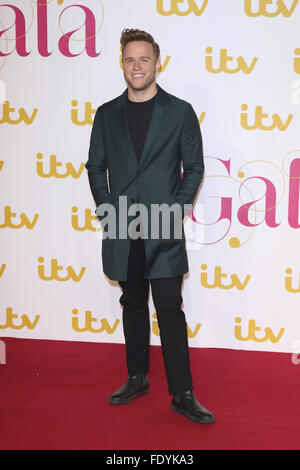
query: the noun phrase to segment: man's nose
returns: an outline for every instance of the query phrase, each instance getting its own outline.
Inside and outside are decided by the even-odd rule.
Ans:
[[[134,62],[134,69],[137,70],[141,68],[141,64],[139,60],[138,60]]]

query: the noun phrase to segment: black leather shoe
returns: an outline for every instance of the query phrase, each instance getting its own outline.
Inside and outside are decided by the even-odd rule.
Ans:
[[[210,424],[215,422],[215,418],[213,414],[201,405],[197,400],[192,390],[184,392],[180,392],[173,395],[171,406],[172,410],[185,416],[194,422],[205,424]]]
[[[150,390],[148,378],[145,374],[138,374],[134,375],[129,375],[129,376],[125,384],[115,391],[109,398],[109,403],[114,404],[126,404],[138,397],[148,393]]]

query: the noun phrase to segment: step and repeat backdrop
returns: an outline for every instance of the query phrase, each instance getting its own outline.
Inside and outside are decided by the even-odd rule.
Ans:
[[[121,94],[125,88],[120,57],[120,35],[123,28],[139,28],[150,32],[161,46],[161,68],[157,81],[163,89],[191,103],[198,115],[203,138],[206,172],[193,212],[184,221],[190,271],[185,277],[182,291],[190,346],[288,352],[300,351],[300,227],[299,204],[300,170],[300,2],[296,0],[88,0],[0,0],[0,247],[0,337],[10,337],[97,342],[123,343],[121,288],[103,275],[101,256],[102,230],[97,218],[85,168],[93,119],[98,106]],[[151,345],[160,345],[159,331],[154,307],[150,294]]]

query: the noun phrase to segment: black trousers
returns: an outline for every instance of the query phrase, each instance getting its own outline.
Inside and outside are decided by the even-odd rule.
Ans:
[[[182,391],[192,390],[193,386],[190,365],[188,345],[187,325],[184,313],[181,309],[182,301],[181,291],[183,275],[168,278],[150,279],[153,301],[156,311],[163,355],[169,392],[173,394]],[[145,267],[145,254],[144,241],[141,237],[136,240],[131,239],[128,268],[128,274],[127,281],[118,281],[123,293],[120,298],[120,302],[123,306],[123,328],[126,346],[126,357],[128,372],[131,375],[148,372],[149,366],[150,318],[148,305],[149,287],[149,279],[144,279]]]

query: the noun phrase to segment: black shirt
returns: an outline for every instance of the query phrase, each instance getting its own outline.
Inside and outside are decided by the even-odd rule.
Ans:
[[[142,102],[134,102],[129,100],[127,94],[126,105],[127,120],[130,134],[135,151],[138,162],[142,154],[150,123],[155,103],[156,95],[149,100]]]

